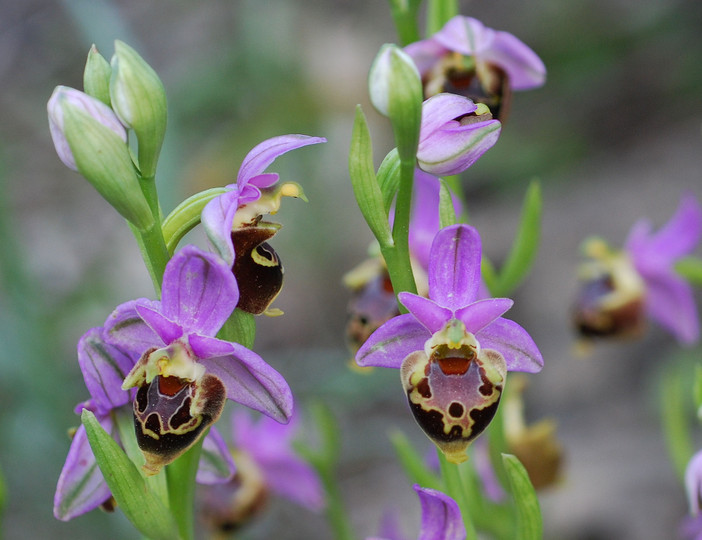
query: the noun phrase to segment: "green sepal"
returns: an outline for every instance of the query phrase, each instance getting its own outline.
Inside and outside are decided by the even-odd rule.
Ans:
[[[680,259],[675,265],[676,272],[692,285],[702,287],[702,259],[691,256]]]
[[[427,7],[427,23],[426,28],[427,38],[438,32],[450,19],[459,13],[458,4],[457,0],[428,0]]]
[[[399,189],[401,165],[396,147],[386,155],[378,169],[377,176],[377,181],[383,196],[383,203],[387,217],[393,201]]]
[[[170,254],[174,253],[179,243],[187,233],[200,223],[201,214],[205,206],[213,199],[218,196],[227,192],[227,188],[221,187],[206,190],[193,195],[182,202],[163,220],[162,225],[163,236]]]
[[[452,194],[448,184],[443,178],[439,178],[440,183],[439,198],[439,214],[440,228],[448,227],[457,223],[455,208],[453,202]]]
[[[66,102],[63,106],[64,132],[79,172],[93,185],[106,201],[116,209],[122,216],[142,231],[154,225],[154,219],[141,187],[126,144],[118,135],[85,112]]]
[[[407,45],[420,39],[420,35],[417,17],[419,7],[422,0],[389,0],[391,12],[398,36],[400,44],[403,46]]]
[[[541,540],[543,536],[543,527],[541,513],[538,498],[526,470],[516,456],[509,454],[503,454],[502,459],[509,481],[510,490],[516,506],[516,526],[514,540]]]
[[[87,59],[83,77],[83,85],[85,93],[99,100],[108,106],[111,106],[109,87],[112,69],[109,63],[99,52],[94,44],[90,48]]]
[[[253,348],[256,332],[256,324],[254,315],[237,308],[236,308],[217,334],[218,338],[228,341],[238,343],[250,349]]]
[[[533,181],[526,192],[523,204],[520,225],[507,258],[500,271],[496,289],[491,291],[496,297],[505,297],[510,295],[519,285],[528,274],[536,257],[539,245],[541,226],[542,201],[540,187],[538,181]]]
[[[381,248],[392,246],[393,241],[383,200],[383,196],[374,171],[371,139],[366,120],[360,105],[357,106],[352,135],[349,157],[349,171],[353,189],[359,208],[369,227],[375,236]]]
[[[124,125],[133,130],[137,138],[138,146],[138,159],[139,169],[143,177],[149,178],[155,175],[157,162],[165,135],[167,120],[167,108],[165,91],[162,82],[156,73],[136,51],[118,39],[115,43],[115,53],[111,61],[112,73],[110,83],[110,96],[113,109]]]
[[[144,479],[139,471],[115,441],[102,428],[92,412],[84,408],[81,417],[92,451],[115,500],[126,516],[141,533],[153,540],[172,540],[180,537],[173,518],[168,509],[154,493],[149,490]]]
[[[441,490],[442,486],[441,481],[427,465],[424,456],[420,455],[412,445],[406,436],[401,431],[393,431],[390,435],[390,440],[398,457],[400,464],[411,484],[417,484],[427,488]]]

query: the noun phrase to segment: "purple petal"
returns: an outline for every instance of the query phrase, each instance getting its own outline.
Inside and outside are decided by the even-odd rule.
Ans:
[[[149,306],[137,304],[136,311],[145,323],[160,339],[163,343],[159,347],[164,344],[169,344],[180,338],[183,334],[183,330],[182,326],[166,318],[159,310]]]
[[[420,487],[415,484],[414,488],[419,496],[422,508],[422,521],[420,534],[417,540],[463,540],[467,537],[458,505],[452,498],[436,490]]]
[[[438,176],[447,176],[461,173],[469,167],[497,142],[501,131],[501,123],[497,120],[488,120],[464,125],[454,122],[431,134],[419,144],[417,155],[418,164],[422,170]]]
[[[317,474],[312,467],[299,457],[294,451],[292,441],[299,428],[299,416],[294,414],[289,424],[280,424],[264,416],[254,423],[250,414],[238,409],[232,416],[232,422],[235,446],[249,454],[261,468],[269,486],[272,490],[294,502],[313,511],[320,511],[325,505],[324,491]]]
[[[262,463],[266,482],[273,491],[286,498],[314,512],[320,512],[325,506],[324,489],[317,474],[313,468],[294,454],[292,451],[285,455],[281,455],[274,461],[269,461]]]
[[[231,236],[234,218],[236,212],[239,206],[240,198],[240,193],[238,188],[234,188],[233,190],[216,197],[207,203],[201,214],[201,222],[210,242],[215,250],[230,267],[234,262],[235,253]]]
[[[485,327],[500,317],[512,307],[513,303],[512,299],[502,298],[490,298],[475,302],[456,311],[455,317],[464,323],[468,332],[476,334]]]
[[[458,52],[467,56],[480,56],[480,54],[491,46],[495,38],[495,31],[474,18],[457,15],[448,21],[441,30],[434,35],[433,39],[449,50]]]
[[[160,311],[160,302],[142,298],[122,304],[115,309],[105,322],[104,329],[105,339],[131,354],[135,361],[139,359],[143,352],[154,347],[163,347],[163,342],[159,337],[144,321],[136,310],[136,306],[148,307],[156,311]]]
[[[293,402],[292,393],[285,379],[259,356],[255,353],[237,343],[221,342],[229,344],[229,354],[200,360],[208,372],[218,377],[223,383],[227,391],[227,398],[270,416],[280,422],[287,422],[292,414]],[[211,347],[211,340],[207,343]]]
[[[494,39],[490,47],[480,55],[480,60],[489,63],[496,65],[503,69],[507,74],[510,87],[516,90],[526,90],[538,87],[544,84],[546,77],[546,69],[544,63],[535,52],[520,40],[510,33],[500,31],[495,33]]]
[[[432,245],[428,272],[429,290],[429,297],[437,303],[454,311],[471,303],[475,300],[480,286],[481,242],[480,237],[476,229],[470,226],[460,224],[444,228],[437,234]]]
[[[643,275],[647,286],[646,297],[646,307],[649,316],[674,335],[682,344],[691,345],[699,341],[699,319],[693,291],[691,286],[683,279],[675,274],[672,270],[666,270],[653,274]]]
[[[482,349],[494,349],[504,357],[508,371],[519,371],[533,373],[539,372],[543,367],[543,358],[535,343],[526,331],[519,325],[513,321],[503,318],[499,318],[477,333],[476,337]]]
[[[76,432],[71,443],[67,458],[60,474],[54,499],[54,515],[58,520],[66,521],[92,510],[109,499],[111,493],[96,462],[88,441],[84,426],[81,425]],[[109,416],[98,418],[101,425],[108,433],[112,431],[112,423]]]
[[[266,188],[271,186],[277,182],[280,176],[276,173],[266,173],[255,176],[249,180],[249,184],[259,188]]]
[[[190,245],[181,249],[167,264],[163,279],[162,300],[162,314],[167,318],[181,325],[186,332],[195,332],[205,335],[213,335],[218,331],[234,310],[239,298],[239,293],[236,280],[229,266],[216,256],[205,252],[194,246]]]
[[[440,306],[433,301],[415,294],[405,292],[401,292],[398,296],[399,300],[420,323],[432,334],[438,331],[454,316],[450,309]]]
[[[641,221],[635,224],[630,233],[625,248],[631,255],[638,270],[643,271],[657,267],[668,266],[677,258],[690,254],[699,243],[702,236],[702,208],[692,193],[687,193],[682,198],[675,213],[668,223],[655,234],[650,234],[651,226],[648,221]]]
[[[252,149],[244,159],[237,176],[237,183],[241,188],[245,185],[254,177],[259,175],[279,156],[291,150],[312,144],[326,142],[326,139],[319,137],[311,137],[303,135],[292,134],[272,138],[262,142]]]
[[[384,367],[399,369],[405,357],[414,351],[423,350],[425,342],[431,337],[431,333],[411,314],[405,314],[394,317],[385,323],[372,334],[356,354],[355,360],[358,365],[363,367],[367,366]]]
[[[130,399],[129,393],[121,389],[122,382],[133,366],[135,361],[128,355],[116,347],[104,341],[102,328],[93,328],[81,337],[78,344],[78,360],[86,385],[95,405],[96,412],[104,415],[114,408],[126,404]]]
[[[424,76],[449,50],[432,38],[412,43],[404,47],[404,51],[412,58],[421,76]]]
[[[423,142],[440,130],[448,123],[454,121],[459,118],[474,112],[477,108],[473,101],[463,96],[446,93],[440,93],[426,100],[422,106],[422,114],[419,143],[421,148]]]
[[[216,428],[212,427],[204,440],[196,477],[196,481],[201,484],[215,484],[224,483],[232,479],[236,469],[232,455],[223,438]]]

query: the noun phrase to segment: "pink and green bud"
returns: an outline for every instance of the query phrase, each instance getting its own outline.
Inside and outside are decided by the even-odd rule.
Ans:
[[[122,122],[135,133],[138,143],[138,166],[143,177],[154,177],[158,159],[165,134],[167,119],[167,108],[165,91],[161,81],[156,73],[135,50],[119,40],[115,42],[115,53],[111,61],[112,71],[109,90],[113,109]]]
[[[120,214],[140,229],[145,229],[153,225],[153,218],[141,189],[128,149],[126,131],[111,109],[97,99],[75,89],[60,86],[55,89],[48,103],[48,111],[50,128],[55,147],[60,158],[68,167],[81,173]]]

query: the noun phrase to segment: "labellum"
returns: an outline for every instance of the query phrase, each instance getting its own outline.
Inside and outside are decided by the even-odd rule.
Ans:
[[[240,296],[237,308],[256,315],[266,312],[282,289],[284,269],[276,251],[266,242],[277,233],[280,228],[279,224],[264,222],[254,224],[242,226],[233,230],[231,236],[234,247],[235,259],[232,270],[237,280]]]
[[[645,328],[645,311],[644,307],[645,284],[626,254],[622,252],[616,253],[605,251],[605,247],[594,241],[586,248],[593,259],[583,264],[579,271],[580,288],[576,300],[574,311],[574,323],[579,333],[584,337],[630,336],[638,334]]]
[[[428,340],[423,351],[416,351],[405,358],[401,367],[401,378],[408,397],[409,404],[417,422],[427,435],[452,463],[461,463],[467,459],[466,450],[470,443],[484,431],[496,413],[504,384],[507,370],[504,358],[497,351],[481,348],[474,335],[466,331],[463,322],[453,319]]]
[[[134,403],[134,417],[137,441],[147,461],[143,468],[147,475],[157,474],[163,466],[169,464],[191,447],[199,438],[205,429],[218,419],[223,409],[226,396],[226,391],[221,381],[213,375],[205,374],[198,381],[189,382],[174,376],[166,377],[158,375],[148,384],[139,387]]]

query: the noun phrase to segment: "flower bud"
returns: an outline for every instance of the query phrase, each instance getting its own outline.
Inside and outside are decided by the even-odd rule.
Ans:
[[[501,130],[501,122],[493,119],[488,107],[483,104],[477,105],[467,98],[452,94],[439,94],[423,102],[422,121],[417,157],[419,167],[426,172],[439,176],[453,175],[462,172],[472,165],[477,159],[496,143]]]
[[[47,106],[50,131],[58,156],[65,165],[73,170],[78,170],[75,159],[67,141],[64,129],[64,106],[69,105],[81,110],[101,124],[111,130],[126,144],[127,134],[124,127],[111,109],[103,103],[87,94],[66,86],[57,86],[51,96]]]
[[[115,41],[115,53],[111,60],[112,73],[110,81],[110,97],[113,108],[120,120],[135,133],[138,143],[138,161],[141,175],[145,177],[154,177],[158,158],[165,134],[167,119],[167,111],[165,91],[161,81],[155,72],[136,51],[121,41]]]
[[[58,155],[68,167],[81,173],[120,214],[140,229],[149,228],[153,223],[153,217],[141,189],[126,143],[126,131],[112,111],[100,101],[76,90],[59,86],[54,92],[48,104],[50,129]]]
[[[376,57],[371,67],[369,75],[369,90],[371,102],[380,113],[389,117],[392,123],[399,155],[401,160],[414,159],[421,119],[421,105],[423,98],[423,91],[419,73],[413,61],[406,53],[396,46],[391,44],[385,44]]]
[[[98,51],[94,44],[88,54],[84,72],[83,83],[85,93],[96,98],[108,106],[110,106],[109,84],[112,70],[110,65],[107,61]]]

